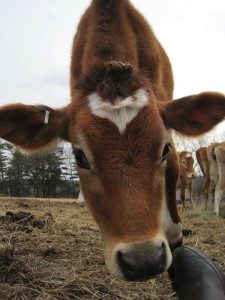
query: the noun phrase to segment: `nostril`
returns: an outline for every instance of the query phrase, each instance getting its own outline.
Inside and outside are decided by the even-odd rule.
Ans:
[[[160,251],[159,259],[160,263],[159,267],[159,271],[163,271],[164,269],[165,260],[166,252],[166,246],[164,242],[162,242],[162,245]]]
[[[118,251],[117,255],[117,259],[119,263],[119,265],[123,265],[124,261],[123,263],[123,253],[120,251]]]
[[[118,262],[123,271],[131,273],[135,273],[135,264],[134,257],[132,256],[127,255],[126,253],[122,253],[121,251],[118,251],[117,256]]]
[[[121,251],[118,251],[117,254],[117,258],[119,265],[122,265],[123,263],[122,255],[123,257],[123,255]]]

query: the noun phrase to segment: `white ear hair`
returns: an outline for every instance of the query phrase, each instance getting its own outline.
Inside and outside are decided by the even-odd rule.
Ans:
[[[49,121],[49,115],[50,113],[47,109],[45,112],[44,124],[46,124],[47,125]]]

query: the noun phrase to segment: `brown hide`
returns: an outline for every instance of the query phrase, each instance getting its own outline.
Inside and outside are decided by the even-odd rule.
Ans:
[[[71,69],[71,89],[72,99],[77,100],[77,85],[87,93],[96,89],[96,84],[105,80],[100,80],[104,73],[108,76],[107,72],[102,71],[103,67],[113,61],[121,62],[125,65],[132,66],[133,74],[136,80],[133,89],[125,83],[126,87],[122,86],[125,90],[124,95],[127,96],[129,91],[132,92],[134,88],[138,89],[141,85],[139,81],[148,79],[148,84],[150,84],[157,99],[167,101],[172,99],[173,87],[173,80],[171,66],[166,54],[148,24],[140,13],[127,1],[118,0],[120,1],[100,1],[97,5],[94,0],[91,6],[86,12],[82,18],[75,37],[72,54]],[[126,47],[123,46],[126,42]],[[105,13],[106,9],[108,13]]]

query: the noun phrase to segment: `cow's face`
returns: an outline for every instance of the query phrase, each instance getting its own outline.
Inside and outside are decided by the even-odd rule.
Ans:
[[[178,160],[169,135],[170,127],[186,135],[199,135],[209,130],[225,117],[225,98],[222,94],[206,93],[177,100],[162,104],[155,99],[153,93],[141,89],[127,99],[120,99],[112,105],[103,100],[95,93],[88,96],[80,95],[75,103],[63,109],[55,110],[45,106],[33,106],[18,104],[10,105],[0,108],[0,137],[11,142],[27,151],[40,151],[47,148],[60,138],[71,142],[76,158],[82,189],[89,208],[99,226],[105,242],[105,260],[110,272],[117,277],[129,280],[149,278],[167,269],[171,262],[170,246],[172,247],[181,240],[181,228],[175,204],[176,182],[178,175]]]
[[[188,179],[192,179],[196,177],[196,174],[194,168],[194,160],[191,154],[192,153],[186,152],[188,151],[184,151],[179,153],[180,172],[180,175],[187,178]]]
[[[103,102],[97,92],[88,97],[89,108],[84,107],[78,112],[74,134],[72,132],[73,150],[75,155],[83,193],[88,206],[100,228],[105,244],[105,255],[106,263],[110,271],[114,276],[131,280],[138,279],[144,279],[157,274],[167,269],[171,263],[172,258],[169,246],[181,243],[181,228],[180,223],[175,224],[170,215],[166,201],[167,195],[165,174],[170,152],[176,156],[171,144],[171,139],[162,119],[155,101],[149,101],[149,95],[143,90],[139,90],[130,99],[118,100],[114,105]],[[175,165],[175,172],[179,168]],[[176,178],[174,178],[174,185],[176,184]],[[179,221],[179,215],[176,220]]]

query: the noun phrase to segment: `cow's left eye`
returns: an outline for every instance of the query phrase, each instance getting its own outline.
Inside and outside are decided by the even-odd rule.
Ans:
[[[73,148],[73,154],[74,152],[76,162],[79,167],[85,169],[90,169],[90,166],[88,161],[82,149],[75,148],[74,150]]]
[[[170,143],[167,143],[164,148],[162,155],[162,159],[161,160],[162,162],[166,160],[167,156],[168,153],[171,145]]]

